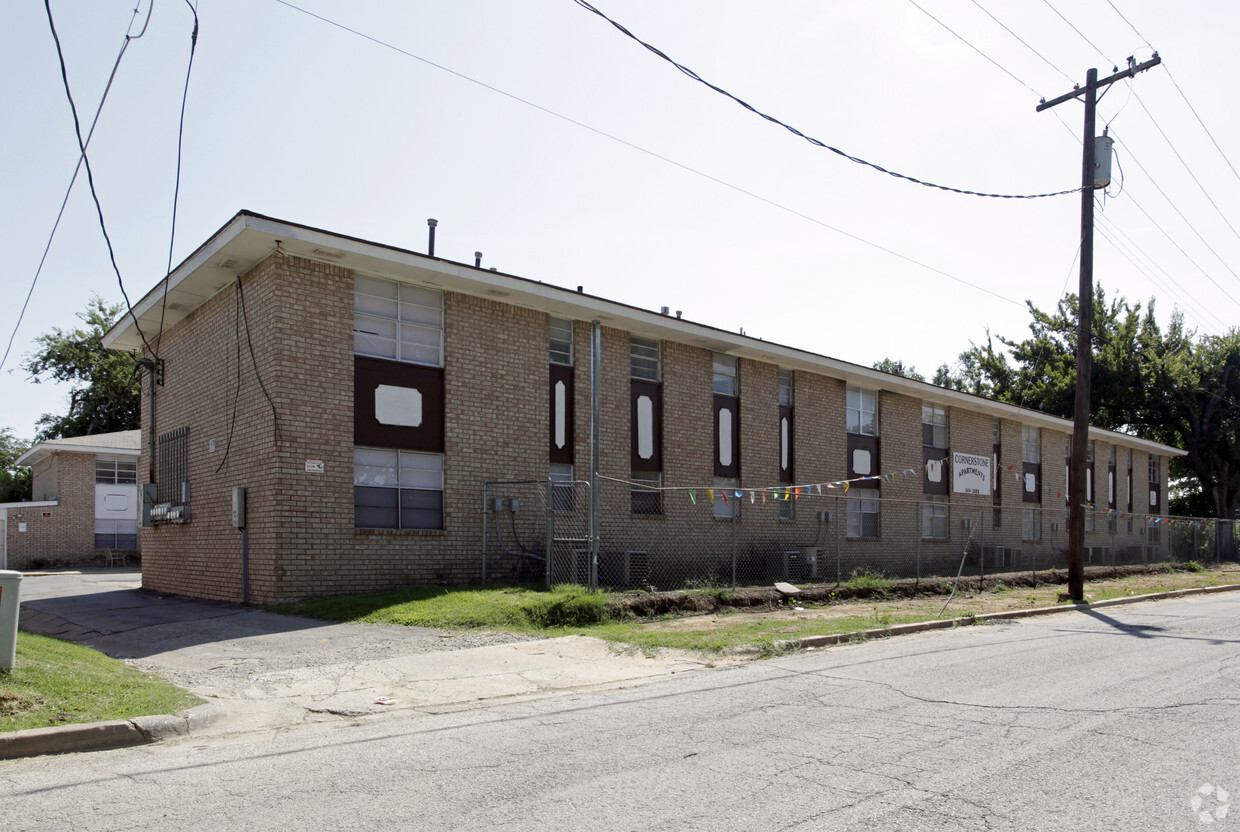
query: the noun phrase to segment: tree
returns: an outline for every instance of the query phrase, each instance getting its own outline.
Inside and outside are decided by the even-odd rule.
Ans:
[[[877,370],[898,376],[924,382],[926,380],[925,376],[917,372],[913,365],[905,366],[902,361],[897,361],[890,358],[885,358],[874,364],[873,368]]]
[[[27,467],[18,467],[13,464],[28,449],[28,445],[14,436],[11,428],[5,428],[0,431],[0,502],[17,502],[31,497],[31,470]]]
[[[1231,519],[1240,499],[1240,329],[1221,336],[1198,336],[1184,328],[1182,315],[1175,311],[1165,334],[1154,319],[1152,300],[1143,312],[1140,304],[1132,305],[1121,297],[1109,303],[1100,287],[1094,297],[1093,366],[1091,377],[1091,424],[1130,433],[1185,449],[1188,456],[1171,459],[1170,476],[1176,483],[1176,510]],[[1051,314],[1030,305],[1030,337],[1020,341],[996,336],[1007,352],[995,348],[988,331],[985,346],[973,345],[959,356],[955,371],[946,374],[945,385],[1069,419],[1074,415],[1077,297],[1069,293]]]
[[[62,415],[44,413],[37,422],[37,441],[86,435],[139,428],[140,378],[137,366],[129,355],[104,349],[101,339],[121,313],[121,305],[107,305],[98,295],[92,295],[84,312],[77,314],[86,326],[70,331],[55,329],[36,338],[37,351],[26,359],[22,366],[36,383],[49,380],[70,384],[68,412]]]

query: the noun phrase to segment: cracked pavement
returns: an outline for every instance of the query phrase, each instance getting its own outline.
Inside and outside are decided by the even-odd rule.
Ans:
[[[1226,827],[1229,795],[1240,792],[1240,718],[1235,660],[1240,639],[1240,593],[1152,602],[1108,611],[1106,619],[1079,612],[853,644],[665,678],[656,685],[576,692],[554,698],[501,700],[471,710],[410,709],[357,720],[339,719],[295,731],[240,734],[208,742],[193,739],[107,753],[0,763],[0,813],[14,830],[232,830],[238,828],[577,830],[1170,830],[1199,828],[1204,811]]]

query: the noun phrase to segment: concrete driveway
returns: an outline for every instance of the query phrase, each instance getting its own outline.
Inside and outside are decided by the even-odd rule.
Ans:
[[[365,624],[337,624],[274,614],[252,607],[166,595],[142,589],[139,571],[100,570],[87,572],[26,575],[21,586],[21,628],[81,643],[160,675],[218,705],[223,711],[207,733],[272,729],[406,708],[440,711],[553,695],[571,691],[633,686],[708,667],[708,662],[692,654],[666,650],[652,657],[585,636],[541,639],[510,635]]]

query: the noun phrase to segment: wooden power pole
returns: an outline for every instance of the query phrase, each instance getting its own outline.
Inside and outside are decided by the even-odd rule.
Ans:
[[[1093,264],[1094,191],[1098,186],[1095,182],[1095,125],[1098,90],[1160,64],[1161,59],[1156,52],[1151,59],[1139,65],[1130,57],[1128,68],[1099,81],[1097,68],[1089,68],[1085,86],[1038,105],[1035,111],[1040,112],[1083,95],[1085,107],[1083,153],[1080,269],[1078,298],[1077,367],[1074,406],[1074,418],[1068,490],[1069,516],[1068,532],[1069,544],[1068,576],[1070,598],[1076,602],[1084,601],[1084,536],[1087,495],[1086,464],[1090,418],[1090,386],[1092,367]]]

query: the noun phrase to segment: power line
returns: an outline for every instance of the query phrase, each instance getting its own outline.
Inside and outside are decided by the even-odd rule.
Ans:
[[[1158,121],[1148,109],[1139,95],[1134,92],[1136,100],[1177,158],[1201,191],[1234,235],[1240,240],[1240,234],[1228,219],[1191,169],[1188,164],[1162,128]]]
[[[605,20],[622,33],[676,68],[684,75],[734,102],[750,112],[769,122],[781,127],[812,145],[829,151],[857,164],[865,166],[893,177],[927,187],[964,195],[1000,199],[1038,199],[1079,193],[1083,189],[1079,188],[1048,193],[1028,194],[1007,194],[989,193],[957,188],[927,181],[905,174],[890,170],[882,166],[846,152],[809,135],[771,115],[760,110],[728,91],[706,80],[684,65],[679,63],[657,48],[638,37],[622,25],[609,17],[585,0],[574,0],[578,5]]]
[[[882,252],[1009,303],[1023,307],[1024,303],[977,284],[862,237],[834,226],[824,221],[695,168],[504,90],[427,59],[395,45],[298,6],[287,0],[273,0],[279,4],[341,30],[478,86],[627,147],[812,223]]]
[[[1051,9],[1054,13],[1099,54],[1105,60],[1109,63],[1114,63],[1100,49],[1060,12],[1047,0],[1043,0],[1046,6]]]
[[[1206,247],[1233,276],[1240,280],[1240,276],[1232,269],[1222,257],[1180,210],[1152,176],[1140,162],[1130,147],[1125,144],[1121,143],[1141,171],[1146,174],[1152,184],[1189,228]],[[1116,136],[1116,142],[1121,141]]]
[[[161,301],[160,323],[156,344],[162,347],[162,335],[164,330],[167,294],[169,286],[168,277],[171,273],[172,261],[174,248],[177,210],[181,172],[184,120],[188,90],[199,30],[199,22],[196,9],[190,0],[185,1],[193,15],[194,24],[191,36],[191,47],[183,91],[178,129],[175,179],[168,258]]]
[[[971,0],[973,4],[1039,58],[1054,70],[1062,75],[1071,83],[1076,82],[1073,78],[1053,63],[1006,25],[976,0]]]
[[[1149,42],[1123,14],[1112,0],[1107,0],[1108,3],[1116,13],[1132,30],[1136,35],[1144,41],[1146,46],[1152,49],[1152,47]]]
[[[1034,89],[997,61],[984,52],[913,0],[908,0],[908,2],[971,49],[1022,86],[1039,98],[1043,97],[1040,92]]]
[[[1163,67],[1167,72],[1169,78],[1198,122],[1235,176],[1240,180],[1240,174],[1222,148],[1207,127],[1199,114],[1171,74],[1169,69],[1164,61]]]
[[[9,355],[51,247],[85,156],[84,146],[78,159],[40,260],[3,355],[0,359],[0,369],[2,369]],[[142,29],[137,35],[129,35],[140,8],[135,8],[122,45],[112,69],[83,146],[89,145],[120,63],[131,40],[135,40],[143,36],[149,23],[153,5],[148,5],[148,13]]]
[[[81,153],[81,159],[86,169],[90,189],[103,235],[108,248],[111,264],[116,275],[120,289],[130,316],[133,320],[135,328],[148,351],[154,356],[154,352],[144,335],[126,292],[110,238],[107,231],[102,209],[93,180],[93,175],[82,134],[75,104],[71,94],[63,52],[55,27],[49,0],[44,0],[49,26],[56,46],[64,87],[74,120],[75,132]]]

